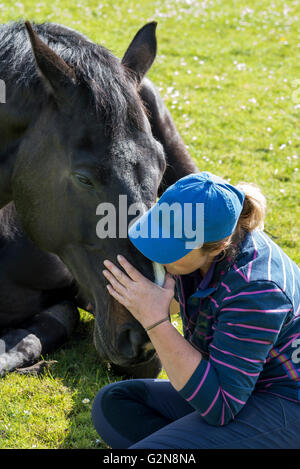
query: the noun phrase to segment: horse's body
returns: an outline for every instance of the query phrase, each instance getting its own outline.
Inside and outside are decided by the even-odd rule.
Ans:
[[[56,349],[70,336],[78,320],[78,306],[95,314],[94,343],[101,358],[117,366],[118,370],[132,376],[156,376],[161,366],[147,335],[126,309],[111,299],[106,291],[104,279],[101,274],[103,259],[115,260],[118,253],[122,254],[150,279],[154,279],[153,266],[125,239],[99,239],[96,235],[96,206],[104,200],[116,205],[119,194],[126,194],[129,203],[141,203],[146,210],[169,184],[188,173],[197,171],[156,88],[145,76],[156,54],[155,24],[151,23],[140,30],[130,45],[121,62],[105,49],[93,43],[77,32],[56,24],[28,25],[19,22],[0,26],[0,77],[6,83],[6,103],[0,105],[0,331],[0,374],[36,361],[40,356]],[[149,110],[147,118],[143,106]]]

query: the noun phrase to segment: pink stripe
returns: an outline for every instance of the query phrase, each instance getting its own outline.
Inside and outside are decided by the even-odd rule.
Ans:
[[[230,294],[231,290],[228,286],[228,285],[223,282],[221,282],[221,284]]]
[[[258,378],[257,383],[260,383],[272,381],[280,379],[283,379],[289,377],[289,375],[287,374],[285,375],[279,376],[271,378],[265,379],[259,379]]]
[[[295,314],[296,315],[297,315],[300,309],[300,303]]]
[[[214,303],[216,307],[220,307],[219,306],[215,299],[214,299],[210,296],[209,295],[210,300]]]
[[[185,400],[189,401],[192,400],[198,392],[202,386],[207,376],[208,372],[210,368],[210,363],[208,362],[205,372],[198,386],[194,392],[190,397]]]
[[[220,386],[219,388],[216,395],[211,404],[205,412],[200,415],[202,416],[206,416],[210,411],[214,405],[216,401],[217,400],[220,393]]]
[[[252,326],[248,325],[240,324],[239,323],[235,324],[229,322],[225,323],[230,326],[235,326],[247,328],[252,329],[265,331],[278,333],[280,329],[278,330],[271,329],[259,327],[257,326]]]
[[[234,356],[238,358],[246,361],[252,363],[264,363],[264,361],[257,359],[251,359],[238,355],[235,354],[218,348],[213,344],[210,344],[210,347],[215,349],[219,351],[224,354]]]
[[[234,311],[253,312],[260,312],[264,313],[279,312],[277,313],[284,312],[288,312],[292,309],[271,309],[267,310],[255,309],[234,308],[222,308],[221,311]]]
[[[233,400],[241,404],[245,404],[245,402],[238,399],[227,392],[228,391],[223,390],[224,393]]]
[[[242,292],[235,295],[229,297],[225,297],[224,300],[229,300],[231,299],[239,296],[250,295],[263,293],[276,292],[280,292],[282,291],[278,288],[274,289],[264,290],[257,291],[247,292]]]
[[[278,349],[279,353],[281,352],[291,344],[294,340],[300,336],[300,333],[295,333],[297,334],[293,334],[292,338],[280,349],[279,350]]]
[[[206,315],[206,313],[202,311],[200,311],[197,313],[201,316],[203,316],[208,319],[212,319],[214,316],[212,315],[208,315],[210,316]]]
[[[222,413],[221,422],[221,426],[224,425],[225,410],[225,405],[223,402],[222,409]]]
[[[235,264],[233,264],[233,268],[238,272],[247,283],[249,282],[248,278],[241,272],[240,271]]]
[[[272,342],[268,341],[259,340],[244,338],[240,338],[230,333],[229,333],[222,331],[218,331],[233,338],[241,341],[252,342],[254,343],[265,344],[269,345]]]
[[[224,393],[224,389],[223,391],[222,387],[220,387],[221,389],[222,397],[231,413],[233,419],[234,419],[234,415],[230,406],[228,402],[227,401],[226,397]]]
[[[211,359],[216,362],[222,365],[227,366],[227,367],[238,371],[245,375],[250,376],[257,376],[261,373],[260,372],[256,373],[250,373],[236,367],[228,364],[224,362],[218,360],[211,356],[210,355],[210,359]]]
[[[285,323],[283,327],[285,328],[293,322],[299,319],[300,319],[300,318],[299,314],[298,316],[294,316],[286,323]]]
[[[277,351],[274,348],[273,351],[276,355],[276,357],[284,367],[286,370],[289,376],[292,380],[294,380],[298,381],[299,377],[298,376],[297,370],[298,371],[293,365],[286,355],[282,354],[279,355]],[[282,357],[285,360],[283,361],[282,362]],[[293,372],[296,376],[296,379],[295,377],[293,374]],[[290,366],[290,367],[287,365],[288,363]]]
[[[205,340],[209,340],[209,339],[213,338],[213,335],[209,336],[207,336],[206,335]]]

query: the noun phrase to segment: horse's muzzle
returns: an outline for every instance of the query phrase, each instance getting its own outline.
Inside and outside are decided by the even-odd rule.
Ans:
[[[115,301],[112,301],[109,308],[108,321],[103,321],[103,316],[99,312],[96,316],[94,334],[94,342],[96,349],[103,360],[109,362],[114,367],[121,369],[123,373],[129,376],[134,376],[137,374],[141,377],[156,377],[160,369],[160,363],[155,350],[146,332],[139,322],[134,319],[127,311],[127,319],[116,328],[113,323],[116,318],[120,318],[127,310]],[[164,267],[153,262],[153,275],[155,283],[161,286],[163,285],[165,273]],[[107,331],[116,331],[109,337]]]
[[[117,342],[117,346],[120,353],[122,357],[129,361],[139,362],[146,361],[156,352],[148,337],[144,329],[137,323],[126,323],[121,326]]]

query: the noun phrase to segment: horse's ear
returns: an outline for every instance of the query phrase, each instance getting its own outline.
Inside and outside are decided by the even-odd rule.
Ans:
[[[134,72],[136,76],[139,84],[150,68],[156,56],[157,48],[157,44],[156,37],[155,33],[157,24],[156,22],[151,22],[142,27],[137,33],[132,41],[129,46],[122,60],[122,64],[126,66]]]
[[[74,70],[58,55],[47,45],[42,41],[34,31],[30,22],[26,20],[25,24],[29,37],[34,55],[36,60],[37,68],[44,82],[48,91],[52,92],[54,98],[59,96],[63,85],[76,83],[76,76]]]

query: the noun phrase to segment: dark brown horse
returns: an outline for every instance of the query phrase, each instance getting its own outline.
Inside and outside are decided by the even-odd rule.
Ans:
[[[154,61],[156,53],[155,23],[146,24],[135,36],[122,60],[76,31],[57,24],[32,24],[19,21],[0,26],[0,78],[6,85],[6,103],[0,103],[0,330],[0,374],[37,361],[40,356],[56,349],[70,336],[78,320],[78,306],[95,314],[94,343],[101,358],[115,365],[118,371],[131,376],[154,377],[160,371],[160,363],[146,333],[129,312],[110,297],[105,288],[106,281],[102,275],[103,260],[107,258],[115,262],[117,253],[122,254],[151,280],[155,279],[153,265],[134,248],[127,238],[101,239],[96,234],[96,207],[103,201],[118,205],[119,194],[126,195],[128,204],[139,203],[146,211],[166,187],[182,176],[197,171],[155,86],[145,76]]]

